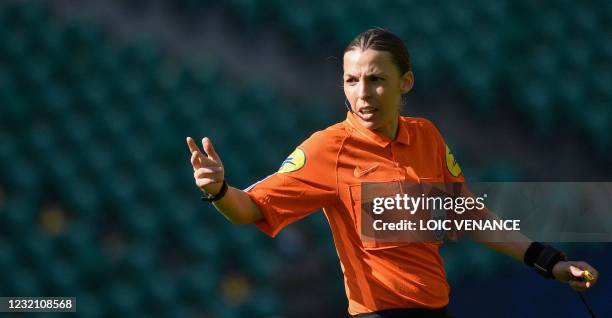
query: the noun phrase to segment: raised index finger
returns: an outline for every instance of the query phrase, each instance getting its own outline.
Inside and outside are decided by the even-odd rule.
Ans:
[[[189,148],[191,154],[192,153],[195,151],[201,154],[201,152],[199,148],[195,142],[193,138],[189,137],[187,137],[187,144]]]

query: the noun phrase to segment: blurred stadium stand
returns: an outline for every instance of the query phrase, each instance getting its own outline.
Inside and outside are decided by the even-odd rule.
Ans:
[[[232,225],[201,201],[193,184],[184,137],[210,135],[227,168],[227,179],[242,188],[272,173],[294,146],[311,133],[343,119],[343,106],[328,103],[329,91],[314,99],[282,93],[274,81],[234,81],[221,63],[193,63],[188,57],[172,55],[162,40],[118,40],[105,18],[66,18],[57,12],[61,1],[7,1],[0,4],[0,267],[7,276],[0,281],[0,296],[78,296],[79,317],[127,316],[218,317],[337,317],[346,312],[342,278],[326,221],[320,213],[284,230],[276,240],[270,240],[252,227]],[[434,117],[447,137],[470,180],[513,180],[551,176],[538,170],[547,165],[548,157],[528,156],[525,162],[491,155],[501,145],[486,145],[463,137],[487,134],[503,134],[504,116],[511,114],[522,121],[510,128],[529,131],[507,145],[513,151],[536,149],[550,138],[573,136],[586,152],[571,152],[562,164],[582,162],[591,176],[611,180],[612,120],[612,1],[556,2],[553,6],[526,1],[427,2],[405,1],[300,2],[239,0],[216,2],[200,0],[108,1],[122,10],[143,14],[150,5],[163,6],[179,24],[191,24],[215,9],[244,32],[243,42],[270,28],[279,30],[293,55],[301,56],[341,50],[352,37],[370,26],[385,26],[398,33],[409,44],[418,81],[414,98],[428,106],[416,106],[417,112]],[[511,295],[527,300],[541,297],[560,286],[533,288],[529,271],[502,256],[470,244],[451,244],[443,249],[450,280],[457,291],[490,302],[478,303],[469,296],[453,295],[459,318],[473,305],[490,314],[502,305],[508,317],[525,316],[534,304],[504,304],[485,295],[487,281],[522,290]],[[555,299],[542,300],[538,308],[548,308],[544,316],[567,314]],[[598,245],[582,256],[610,261],[609,246]],[[443,115],[453,113],[474,113],[477,119],[494,118],[474,129],[476,119]],[[453,92],[433,97],[441,87]],[[603,305],[604,294],[593,302]],[[574,252],[586,247],[567,246]]]
[[[231,0],[226,9],[237,18],[246,31],[272,25],[286,33],[302,51],[308,51],[328,41],[339,50],[358,33],[373,26],[384,26],[400,35],[408,44],[413,56],[419,56],[412,61],[419,79],[424,81],[425,86],[431,86],[440,81],[450,80],[468,96],[470,105],[480,110],[494,107],[501,99],[510,98],[510,103],[526,114],[537,130],[548,130],[555,120],[565,119],[577,129],[583,130],[601,151],[610,150],[612,140],[608,131],[612,123],[610,77],[612,46],[610,40],[612,13],[612,4],[607,1],[535,3],[531,1],[472,1],[465,3],[442,1],[423,3],[416,1],[301,1],[297,3],[275,0]],[[166,1],[182,19],[186,13],[201,12],[218,5],[215,1],[182,0],[184,1]],[[141,1],[142,6],[155,1]]]

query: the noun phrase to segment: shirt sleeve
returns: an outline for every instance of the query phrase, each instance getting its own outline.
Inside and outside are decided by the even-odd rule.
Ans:
[[[262,219],[255,224],[260,230],[272,237],[276,236],[282,228],[289,224],[307,216],[323,207],[332,204],[337,197],[336,159],[339,149],[339,140],[323,132],[319,132],[314,134],[300,145],[284,160],[277,172],[249,187],[245,191],[260,209],[263,215]]]
[[[462,170],[450,148],[435,125],[430,122],[432,130],[438,141],[438,154],[441,159],[442,170],[447,193],[453,196],[460,196],[467,197],[472,195],[467,186]],[[457,241],[463,234],[463,232],[455,230],[445,232],[448,240]],[[451,213],[446,216],[454,221],[462,218],[455,213]]]
[[[445,183],[464,183],[465,181],[463,173],[461,168],[455,156],[450,148],[445,141],[438,129],[430,122],[432,128],[434,133],[437,137],[438,143],[438,152],[442,160],[442,169]]]

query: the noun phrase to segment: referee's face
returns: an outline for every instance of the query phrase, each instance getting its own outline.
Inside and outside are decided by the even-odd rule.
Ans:
[[[343,82],[344,92],[358,121],[366,128],[377,131],[394,140],[397,129],[401,95],[412,88],[412,72],[402,75],[397,67],[393,62],[389,52],[368,49],[364,51],[356,49],[345,53],[343,60]]]

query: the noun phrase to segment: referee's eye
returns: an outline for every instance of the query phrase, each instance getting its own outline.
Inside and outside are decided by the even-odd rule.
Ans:
[[[376,82],[383,81],[384,79],[384,78],[377,76],[370,76],[369,78],[371,82]]]
[[[352,85],[356,83],[357,83],[357,79],[353,77],[350,77],[346,79],[345,82],[346,83],[350,85]]]

